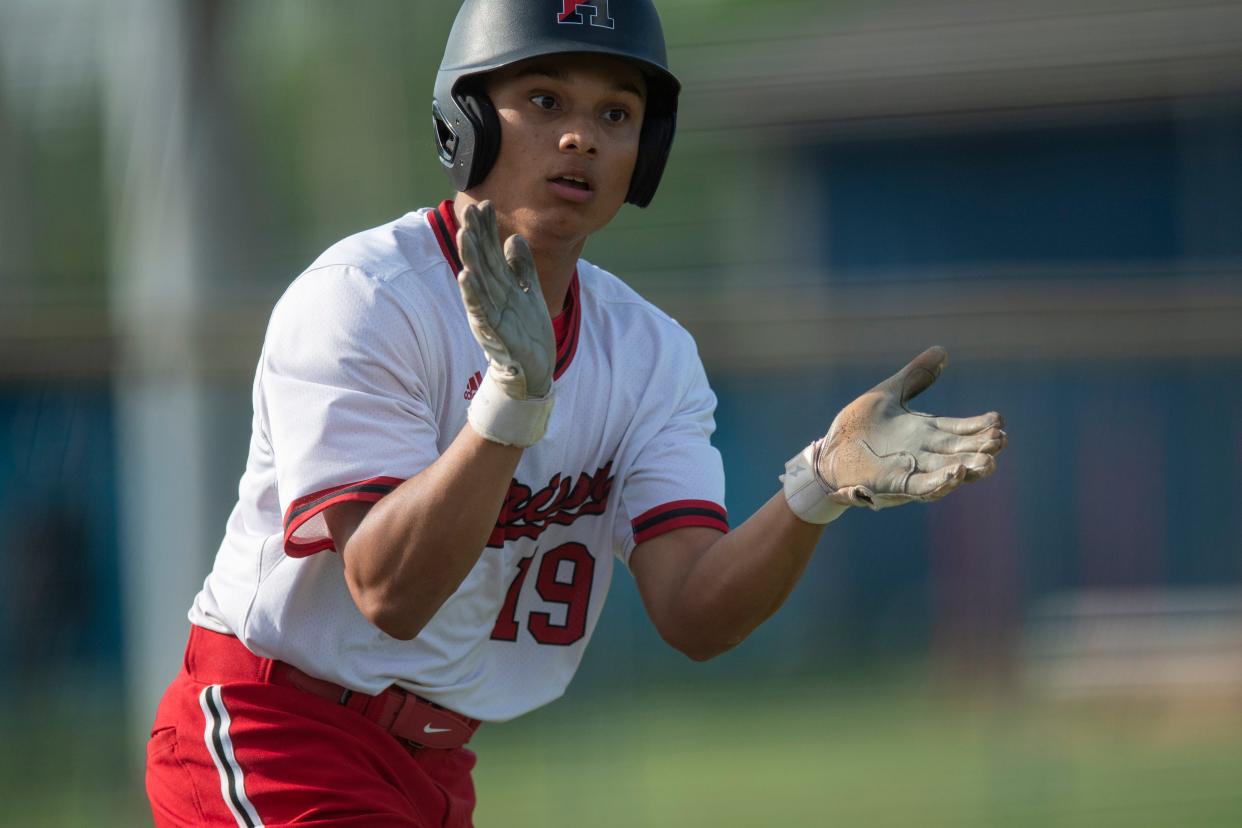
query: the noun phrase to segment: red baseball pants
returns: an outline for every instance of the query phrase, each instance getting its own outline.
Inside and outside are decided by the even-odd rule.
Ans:
[[[410,750],[389,733],[358,713],[296,689],[257,682],[229,680],[212,672],[212,664],[197,663],[188,647],[184,666],[161,700],[148,746],[146,784],[156,826],[366,826],[370,828],[470,828],[475,799],[471,774],[476,758],[468,748]]]

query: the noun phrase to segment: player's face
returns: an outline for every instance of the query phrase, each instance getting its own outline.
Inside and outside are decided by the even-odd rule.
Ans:
[[[624,202],[637,156],[647,87],[640,71],[626,60],[595,55],[563,55],[532,59],[491,76],[486,90],[497,110],[501,124],[501,142],[497,162],[483,183],[469,192],[472,197],[492,200],[507,232],[521,232],[534,248],[579,243],[612,220]]]

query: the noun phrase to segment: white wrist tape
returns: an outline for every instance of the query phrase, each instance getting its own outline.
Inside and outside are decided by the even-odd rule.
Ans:
[[[780,476],[786,500],[793,512],[801,519],[809,523],[826,524],[840,516],[848,507],[830,500],[827,492],[817,477],[815,470],[815,454],[818,443],[813,442],[785,464],[785,474]]]
[[[489,371],[485,376],[470,404],[468,411],[468,421],[476,433],[488,440],[510,446],[529,447],[539,441],[545,434],[554,403],[554,394],[551,388],[546,397],[517,400],[504,393],[493,379]]]

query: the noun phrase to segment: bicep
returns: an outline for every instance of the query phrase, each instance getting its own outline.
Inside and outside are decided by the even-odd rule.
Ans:
[[[323,516],[329,536],[333,542],[334,548],[343,555],[349,541],[373,505],[369,502],[355,501],[348,501],[331,505],[324,510]]]
[[[682,604],[681,591],[689,576],[710,546],[723,536],[723,532],[713,528],[693,526],[671,530],[635,546],[630,556],[629,563],[639,592],[649,616],[662,636],[671,643],[677,639],[679,611]]]

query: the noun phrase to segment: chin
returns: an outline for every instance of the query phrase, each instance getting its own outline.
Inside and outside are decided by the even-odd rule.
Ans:
[[[559,200],[516,209],[513,214],[515,231],[523,234],[532,246],[547,244],[576,244],[606,226],[615,216],[621,205],[615,207],[593,204],[585,208]]]

